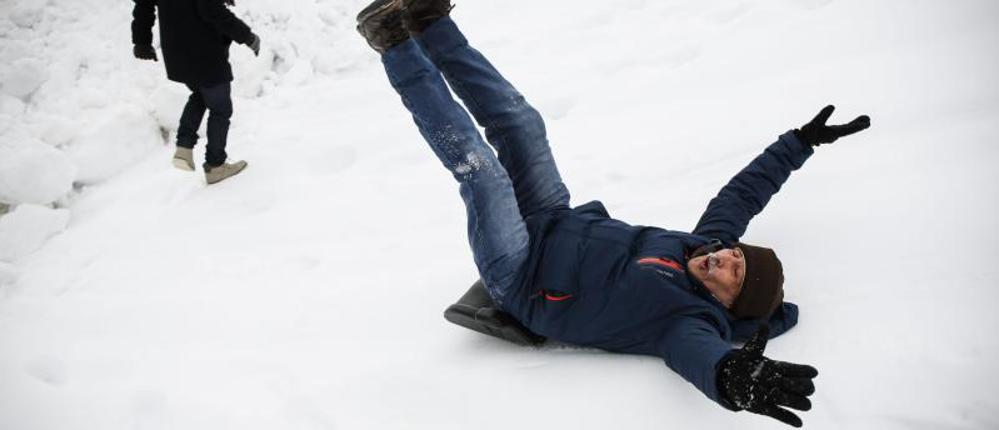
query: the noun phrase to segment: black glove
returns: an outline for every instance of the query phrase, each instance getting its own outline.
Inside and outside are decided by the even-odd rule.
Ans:
[[[149,60],[158,61],[157,55],[155,49],[150,45],[134,45],[133,50],[133,54],[136,58],[144,60]]]
[[[254,33],[250,33],[250,36],[246,43],[246,45],[253,51],[255,56],[259,56],[260,46],[260,38],[256,35]]]
[[[230,6],[235,6],[235,0],[224,0],[225,4],[229,5]]]
[[[820,111],[816,117],[810,122],[799,129],[794,131],[795,136],[803,143],[810,146],[816,146],[823,144],[832,143],[841,137],[856,133],[870,127],[870,119],[867,115],[863,115],[846,124],[840,125],[827,125],[825,124],[835,109],[834,105],[828,105]]]
[[[718,369],[717,378],[718,389],[735,407],[758,414],[766,415],[795,427],[802,427],[802,421],[798,416],[779,406],[784,406],[803,411],[811,409],[811,403],[807,397],[814,393],[815,389],[812,379],[818,375],[817,370],[810,366],[772,360],[762,356],[768,339],[769,327],[763,324],[750,341],[741,349],[735,350],[723,359]]]

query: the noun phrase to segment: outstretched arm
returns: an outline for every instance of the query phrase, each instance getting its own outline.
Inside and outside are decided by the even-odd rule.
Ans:
[[[716,326],[705,319],[695,316],[681,316],[674,319],[657,343],[657,352],[669,367],[695,386],[709,398],[727,408],[734,409],[720,394],[716,381],[718,365],[724,357],[732,351],[731,346],[723,339]]]
[[[827,106],[810,122],[800,129],[785,133],[732,179],[709,204],[694,230],[694,234],[720,239],[729,243],[736,242],[744,233],[750,220],[764,208],[772,196],[777,193],[793,171],[799,169],[814,152],[813,147],[826,143],[831,143],[840,137],[858,132],[870,126],[870,119],[866,116],[859,117],[847,124],[839,125],[825,125],[826,121],[834,110],[834,106]]]
[[[197,0],[198,12],[201,18],[213,26],[218,32],[236,42],[241,44],[248,45],[253,41],[254,37],[249,27],[226,7],[224,0]]]
[[[750,220],[764,208],[772,196],[777,193],[793,171],[798,169],[813,153],[812,148],[803,144],[791,131],[783,135],[734,177],[729,182],[710,202],[694,230],[694,234],[720,239],[728,243],[736,242],[744,234]]]

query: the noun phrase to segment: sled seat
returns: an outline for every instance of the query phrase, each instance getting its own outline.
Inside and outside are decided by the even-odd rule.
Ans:
[[[444,317],[450,322],[469,329],[525,346],[539,346],[545,342],[546,338],[532,332],[521,324],[508,314],[497,308],[487,292],[482,280],[478,280],[456,303],[449,306],[444,312]]]

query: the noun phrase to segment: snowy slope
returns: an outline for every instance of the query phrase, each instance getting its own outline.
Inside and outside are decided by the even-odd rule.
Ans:
[[[522,348],[448,325],[440,314],[475,279],[457,187],[423,143],[371,52],[351,28],[362,1],[240,0],[237,10],[263,38],[264,51],[258,59],[234,45],[235,107],[229,154],[251,162],[245,174],[216,186],[170,166],[172,132],[186,93],[165,79],[161,64],[131,60],[128,2],[105,0],[0,0],[0,194],[14,211],[0,218],[0,429],[242,429],[781,428],[771,419],[726,411],[709,401],[657,359],[562,347]],[[999,376],[996,302],[999,297],[998,183],[999,45],[999,4],[989,0],[951,2],[885,0],[676,1],[620,0],[606,2],[486,0],[459,2],[453,16],[470,38],[544,114],[559,166],[577,204],[600,198],[614,216],[631,222],[689,230],[717,188],[779,134],[809,120],[826,102],[838,105],[834,121],[870,113],[873,128],[819,150],[752,224],[745,240],[775,247],[784,260],[789,298],[803,309],[799,326],[768,345],[769,357],[812,364],[820,370],[813,410],[802,415],[809,429],[983,429],[999,427],[999,402],[992,391]],[[50,180],[20,185],[44,173]]]

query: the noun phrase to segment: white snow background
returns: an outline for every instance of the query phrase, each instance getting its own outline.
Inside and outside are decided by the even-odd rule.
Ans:
[[[0,429],[593,429],[786,428],[767,417],[724,411],[667,368],[660,359],[565,347],[523,348],[450,325],[440,315],[475,279],[457,187],[426,146],[383,74],[377,56],[352,29],[363,0],[239,0],[235,10],[263,39],[263,52],[255,59],[244,46],[233,45],[235,112],[229,156],[250,161],[245,174],[208,188],[202,175],[175,170],[168,161],[186,88],[166,80],[162,63],[140,62],[130,55],[131,2],[120,0],[0,0],[0,203],[0,277]],[[999,149],[999,4],[992,0],[774,0],[674,1],[460,0],[452,15],[470,38],[545,116],[556,158],[576,204],[600,198],[616,218],[688,231],[717,189],[781,133],[805,123],[826,103],[836,104],[835,124],[871,114],[872,129],[820,149],[753,222],[744,240],[775,247],[785,263],[787,299],[802,306],[799,326],[768,345],[768,357],[815,365],[820,372],[812,411],[801,414],[808,429],[999,429],[999,316],[999,229],[996,222]]]

